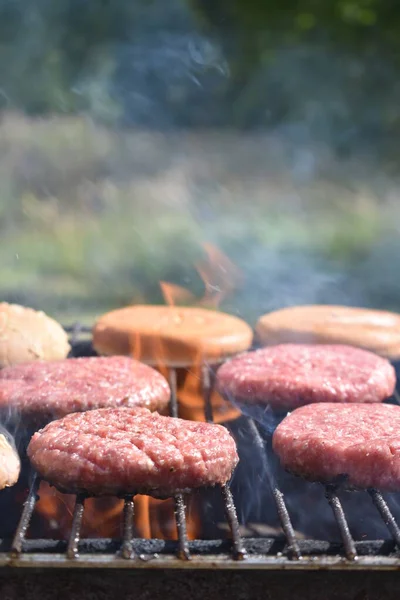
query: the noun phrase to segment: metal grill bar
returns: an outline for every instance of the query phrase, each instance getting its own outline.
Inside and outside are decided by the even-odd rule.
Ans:
[[[224,505],[226,517],[229,525],[232,538],[233,552],[233,558],[237,560],[244,560],[246,553],[240,533],[239,528],[239,524],[233,499],[229,486],[226,484],[221,487],[224,500]]]
[[[74,559],[78,557],[78,547],[80,539],[80,533],[81,525],[84,509],[85,495],[80,494],[77,495],[75,505],[71,530],[68,542],[67,551],[67,557],[70,559]]]
[[[225,555],[229,550],[229,542],[218,540],[211,542],[210,549],[205,550],[204,541],[188,542],[184,499],[182,495],[175,496],[175,516],[179,541],[170,547],[161,540],[146,540],[134,539],[134,502],[132,496],[125,499],[123,518],[123,543],[112,541],[108,546],[104,545],[107,540],[97,540],[102,548],[101,552],[92,555],[91,540],[80,540],[85,497],[81,495],[76,498],[72,526],[65,555],[60,558],[58,541],[30,540],[26,536],[38,496],[40,478],[34,474],[28,495],[11,546],[11,558],[25,563],[24,552],[32,553],[43,543],[45,548],[53,548],[53,554],[41,551],[45,562],[53,555],[58,561],[78,558],[78,546],[82,553],[80,565],[89,557],[89,564],[96,556],[101,561],[112,561],[120,566],[127,563],[126,559],[132,559],[143,554],[153,555],[153,561],[161,560],[158,551],[164,560],[176,561],[174,554],[183,560],[193,559],[190,564],[195,566],[197,553],[202,554],[200,564],[206,566],[205,556],[210,555],[212,566],[216,558],[212,554],[220,552],[225,565],[233,562]],[[313,565],[342,560],[338,555],[330,557],[329,543],[321,542],[320,549],[308,541],[300,543],[306,560],[299,562],[280,557],[268,554],[274,539],[261,538],[257,541],[241,538],[236,511],[229,485],[221,486],[226,516],[232,539],[232,557],[236,560],[246,558],[246,547],[249,559],[243,563],[245,568],[255,553],[257,562],[261,553],[264,557],[263,564],[275,565],[284,560],[286,565],[300,568],[305,561]],[[249,419],[248,423],[256,446],[260,451],[266,477],[271,487],[282,529],[286,538],[287,552],[289,559],[300,558],[300,551],[283,495],[276,485],[267,454],[268,448],[255,422]],[[352,568],[360,566],[367,555],[363,545],[373,542],[354,542],[337,492],[338,486],[326,486],[326,496],[334,514],[342,539],[346,557],[353,562],[346,564]],[[368,490],[369,495],[399,548],[400,544],[400,528],[382,495],[376,490]],[[214,421],[211,398],[214,382],[213,371],[204,363],[201,374],[205,419],[209,422]],[[171,416],[180,416],[177,394],[177,369],[169,369],[169,380],[171,391]],[[79,335],[90,331],[90,327],[83,327],[78,323],[68,328],[71,344],[80,343]],[[371,559],[400,562],[397,558],[381,556],[381,546],[376,542]],[[11,560],[9,555],[0,553],[4,561]],[[395,399],[400,403],[399,393],[395,392]],[[33,558],[32,564],[37,564],[34,554],[28,558]],[[317,560],[323,546],[321,561]],[[393,543],[387,542],[391,549]]]
[[[178,550],[177,555],[179,559],[185,560],[189,560],[190,556],[189,545],[188,541],[186,521],[185,505],[182,493],[175,496],[175,514],[178,536]]]
[[[239,529],[239,524],[235,506],[229,486],[226,484],[221,487],[224,504],[224,509],[230,530],[232,539],[233,557],[236,560],[243,560],[246,553],[243,544]],[[204,401],[204,414],[206,422],[213,423],[213,411],[212,404],[213,380],[211,371],[207,364],[202,364],[201,376],[202,394]]]
[[[204,400],[204,411],[206,422],[213,423],[213,412],[211,399],[213,388],[210,369],[205,363],[202,367],[202,393]]]
[[[178,548],[177,557],[183,560],[189,560],[190,556],[189,545],[188,541],[184,498],[182,494],[177,494],[174,499],[175,503],[175,515],[178,537]],[[179,415],[178,409],[177,388],[177,374],[175,369],[171,368],[169,371],[169,382],[171,391],[170,408],[170,413],[172,417],[178,417]]]
[[[399,526],[396,521],[381,493],[374,489],[371,489],[367,491],[371,497],[374,504],[378,510],[380,515],[385,523],[390,533],[395,541],[397,546],[400,548],[400,530]]]
[[[40,479],[34,472],[31,485],[28,496],[25,502],[21,517],[11,546],[11,554],[14,556],[18,556],[22,551],[22,547],[26,534],[38,496],[37,494],[40,484]]]
[[[131,559],[134,557],[133,546],[132,541],[133,543],[134,524],[133,526],[134,512],[134,502],[133,498],[126,498],[124,503],[123,520],[123,541],[121,550],[121,554],[123,558],[127,559]]]
[[[297,559],[301,559],[301,554],[300,549],[298,544],[286,505],[284,500],[284,496],[282,492],[275,486],[273,490],[273,494],[275,501],[279,517],[287,542],[288,554],[290,558]]]
[[[289,556],[294,559],[302,558],[300,550],[286,505],[284,500],[284,496],[281,491],[280,491],[270,470],[264,442],[262,438],[255,422],[251,419],[249,419],[250,430],[253,436],[256,445],[261,454],[261,458],[263,463],[264,472],[268,480],[271,487],[281,525],[283,531],[286,538]]]
[[[351,535],[344,511],[341,503],[336,492],[336,487],[327,485],[326,488],[326,497],[331,507],[341,535],[345,551],[346,557],[350,560],[355,560],[357,556],[357,553],[354,541]]]
[[[232,539],[233,558],[236,560],[243,560],[246,554],[240,533],[238,520],[235,506],[229,486],[226,484],[221,487],[224,504],[224,509],[227,520],[229,526]],[[212,395],[214,382],[210,368],[207,364],[202,364],[201,376],[202,394],[204,401],[204,414],[206,422],[213,423]]]
[[[177,374],[175,369],[171,368],[169,371],[169,383],[171,392],[170,403],[170,413],[171,417],[179,417],[178,410],[177,387]]]

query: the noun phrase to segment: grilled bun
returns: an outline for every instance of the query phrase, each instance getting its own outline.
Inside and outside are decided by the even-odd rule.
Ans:
[[[96,323],[93,330],[93,345],[98,354],[124,354],[131,355],[147,364],[174,367],[199,364],[204,360],[212,363],[216,363],[231,355],[249,348],[253,338],[252,328],[239,318],[228,314],[201,308],[139,305],[113,311],[102,316]]]
[[[258,321],[255,335],[258,343],[265,346],[287,343],[345,344],[369,350],[394,361],[400,359],[400,314],[385,311],[343,306],[314,305],[287,308],[264,315]]]
[[[42,312],[15,304],[10,304],[3,302],[0,306],[0,368],[20,363],[38,360],[55,360],[64,358],[68,355],[70,348],[68,341],[68,336],[60,324]]]

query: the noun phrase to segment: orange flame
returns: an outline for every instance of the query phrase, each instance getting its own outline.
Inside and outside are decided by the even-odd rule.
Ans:
[[[45,482],[41,482],[39,493],[39,499],[36,505],[37,514],[45,519],[41,527],[41,534],[56,539],[66,539],[70,531],[75,501],[75,496],[61,493]],[[118,498],[104,498],[90,498],[86,500],[81,532],[82,537],[119,537],[123,501]]]
[[[40,497],[36,505],[36,513],[40,519],[39,530],[42,537],[46,538],[67,540],[70,532],[75,501],[75,496],[60,493],[46,482],[41,482],[39,493]],[[170,499],[161,501],[147,496],[137,495],[134,499],[134,519],[135,533],[138,537],[148,539],[157,537],[172,540],[177,539],[177,534],[174,510],[174,501]],[[103,497],[86,499],[80,534],[82,538],[96,538],[100,537],[115,538],[121,537],[122,517],[124,501],[114,497]],[[198,518],[194,517],[188,521],[188,539],[194,539],[200,535],[200,523]],[[187,501],[189,514],[192,513],[193,501],[190,497]]]
[[[177,306],[186,305],[207,307],[217,309],[225,298],[236,289],[242,279],[242,275],[239,269],[217,248],[211,244],[204,244],[203,246],[206,256],[204,260],[198,262],[195,267],[203,282],[205,290],[203,297],[198,298],[185,288],[175,284],[163,281],[159,282],[165,303],[169,306]]]
[[[197,298],[187,289],[178,285],[162,281],[160,285],[165,302],[170,306],[188,305],[216,309],[225,298],[236,288],[241,278],[240,272],[223,253],[210,244],[204,244],[205,258],[196,265],[196,269],[203,281],[205,290],[203,297]],[[164,539],[177,539],[173,500],[158,500],[138,494],[135,498],[135,529],[138,536],[144,538],[158,537]],[[61,494],[43,481],[40,488],[40,499],[37,504],[37,513],[45,520],[40,529],[54,539],[66,539],[70,532],[75,496]],[[86,501],[82,526],[82,537],[119,537],[121,530],[123,501],[115,498],[93,498]],[[204,422],[204,399],[202,387],[202,359],[200,351],[191,357],[192,364],[190,369],[177,368],[178,394],[180,405],[180,417]],[[188,511],[187,527],[189,539],[194,539],[201,534],[200,514],[196,497],[189,497],[187,501]],[[216,423],[238,417],[238,412],[232,408],[214,391],[211,398]],[[159,357],[157,368],[165,377],[169,378],[169,369],[165,360],[166,352],[161,338],[156,341],[157,346],[155,355]],[[145,350],[141,336],[138,332],[134,338],[132,346],[133,357],[140,361]]]
[[[189,305],[196,302],[196,297],[188,290],[178,285],[162,281],[161,280],[160,286],[165,303],[169,306]]]
[[[173,499],[162,500],[158,500],[151,498],[150,507],[151,537],[156,538],[170,540],[177,540],[178,536],[175,517],[175,507]],[[196,500],[194,496],[190,496],[186,498],[187,528],[188,540],[193,540],[199,537],[201,532],[201,527],[199,511],[195,509]]]
[[[242,279],[241,271],[220,251],[214,246],[210,244],[204,244],[204,249],[207,256],[207,260],[201,261],[196,265],[196,269],[202,279],[205,286],[205,295],[200,301],[200,305],[216,309],[227,296],[235,290]]]
[[[237,288],[242,278],[240,270],[217,248],[211,244],[204,244],[205,259],[197,263],[195,267],[204,284],[205,290],[204,295],[198,299],[187,289],[178,285],[161,281],[160,286],[165,301],[168,306],[187,305],[217,309],[225,298]],[[180,416],[187,419],[201,421],[205,421],[204,406],[204,391],[202,387],[202,358],[199,351],[196,356],[192,356],[192,365],[190,369],[178,369],[178,379],[180,383],[178,390],[178,398],[180,402]],[[226,421],[237,417],[239,413],[223,400],[217,392],[213,391],[211,398],[215,422]],[[165,376],[165,354],[160,346],[159,359],[157,367]]]

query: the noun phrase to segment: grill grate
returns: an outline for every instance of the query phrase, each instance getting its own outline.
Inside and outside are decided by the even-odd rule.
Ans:
[[[22,553],[26,535],[38,496],[40,479],[34,472],[30,489],[11,547],[11,554],[15,560]],[[228,485],[220,486],[227,520],[229,525],[232,541],[231,557],[235,560],[244,559],[245,552],[241,538],[236,511],[231,492]],[[177,557],[182,560],[190,560],[190,551],[187,530],[184,496],[180,493],[174,497],[175,505],[175,516],[178,538]],[[71,560],[78,558],[79,554],[80,534],[86,496],[79,493],[76,498],[71,528],[66,551],[67,558]],[[133,548],[133,534],[134,502],[133,497],[126,497],[124,503],[122,544],[119,555],[124,559],[132,559],[136,557]],[[169,380],[171,390],[170,411],[171,416],[177,417],[179,413],[177,394],[177,375],[175,369],[170,369]],[[205,395],[207,399],[205,412],[208,421],[212,422],[212,412],[210,398],[212,387],[208,369],[203,369]],[[71,345],[74,350],[77,346],[77,338],[80,332],[84,330],[75,325],[65,329],[71,333]]]
[[[86,498],[82,495],[76,495],[72,524],[68,541],[36,540],[25,539],[38,496],[40,478],[33,473],[30,489],[13,539],[8,550],[6,541],[0,541],[0,565],[37,566],[66,565],[101,567],[105,565],[117,567],[158,567],[175,566],[195,568],[275,568],[311,569],[324,567],[357,569],[368,568],[400,568],[400,528],[379,490],[367,490],[370,497],[391,535],[393,542],[373,541],[356,542],[352,537],[343,507],[337,493],[337,486],[326,485],[326,498],[332,510],[342,541],[341,545],[315,541],[297,539],[283,495],[269,469],[267,450],[259,428],[254,420],[249,419],[248,424],[255,446],[258,450],[269,482],[285,540],[274,538],[242,539],[232,493],[228,485],[220,487],[226,518],[230,533],[230,540],[188,541],[185,502],[182,493],[175,496],[175,517],[178,536],[177,542],[138,539],[134,537],[134,497],[125,497],[122,521],[123,531],[121,540],[101,539],[97,540],[81,539],[80,533]],[[77,324],[65,329],[70,333],[73,356],[92,355],[90,341],[82,340],[82,335],[91,331]],[[205,365],[202,371],[202,380],[205,417],[208,422],[213,422],[211,396],[214,380],[212,371]],[[177,374],[175,368],[169,371],[169,381],[171,389],[171,416],[180,416],[177,396]]]

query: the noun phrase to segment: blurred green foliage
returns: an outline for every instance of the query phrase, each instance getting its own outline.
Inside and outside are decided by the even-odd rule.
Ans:
[[[358,164],[345,168],[330,157],[311,181],[293,183],[284,152],[275,138],[245,134],[224,134],[220,132],[168,134],[112,131],[82,117],[28,118],[12,113],[5,115],[0,127],[0,286],[2,299],[39,307],[69,322],[79,317],[90,322],[99,312],[132,302],[162,302],[159,282],[164,279],[184,286],[200,297],[205,289],[194,267],[203,254],[202,244],[207,241],[217,246],[241,269],[246,279],[240,297],[227,308],[239,311],[252,322],[264,308],[274,308],[282,302],[320,300],[320,293],[332,296],[332,290],[324,282],[335,281],[339,273],[350,279],[342,291],[347,301],[358,301],[350,286],[357,284],[364,302],[387,306],[400,306],[400,291],[397,287],[396,264],[386,253],[398,253],[400,204],[390,198],[391,190],[384,187],[374,189],[375,183]],[[378,270],[373,263],[377,252],[383,253]]]
[[[276,1],[250,0],[137,0],[133,2],[100,0],[29,0],[0,0],[0,107],[25,110],[32,114],[89,112],[92,116],[113,123],[123,121],[149,126],[204,125],[246,127],[261,125],[270,126],[298,119],[308,121],[313,102],[324,106],[332,130],[339,128],[347,142],[351,127],[360,121],[365,138],[395,134],[400,123],[400,93],[397,74],[400,44],[400,11],[396,0],[325,0]]]
[[[193,268],[205,240],[217,244],[248,274],[250,284],[236,307],[251,320],[262,310],[286,301],[331,300],[335,281],[346,281],[340,301],[368,302],[384,306],[400,306],[395,267],[400,245],[397,224],[400,218],[396,179],[399,170],[398,139],[400,132],[400,10],[395,0],[289,0],[285,2],[254,0],[57,0],[0,0],[0,287],[4,299],[31,304],[70,319],[84,314],[91,320],[96,312],[132,301],[160,301],[159,280],[172,280],[201,294],[202,285]],[[246,132],[253,129],[263,130],[263,134]]]

